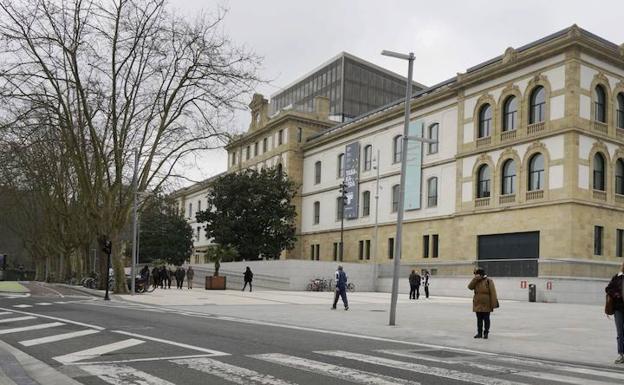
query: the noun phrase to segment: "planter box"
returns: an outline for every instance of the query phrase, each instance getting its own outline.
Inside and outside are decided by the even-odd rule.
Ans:
[[[226,288],[226,276],[206,276],[205,285],[205,289],[208,290],[225,290]]]

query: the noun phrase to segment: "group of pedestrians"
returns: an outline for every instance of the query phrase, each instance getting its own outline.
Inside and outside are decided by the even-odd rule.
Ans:
[[[194,270],[190,265],[186,270],[179,265],[174,272],[170,267],[161,266],[159,267],[153,267],[151,275],[154,287],[159,287],[163,289],[171,289],[172,280],[175,280],[177,289],[183,289],[184,281],[187,278],[187,288],[192,290],[193,286]],[[142,279],[145,269],[149,275],[149,269],[146,265],[141,272]]]
[[[430,275],[427,270],[423,270],[423,276],[421,276],[416,270],[412,270],[412,271],[409,277],[410,290],[409,297],[411,299],[419,299],[420,295],[420,287],[422,282],[425,293],[426,298],[429,298],[429,287]]]

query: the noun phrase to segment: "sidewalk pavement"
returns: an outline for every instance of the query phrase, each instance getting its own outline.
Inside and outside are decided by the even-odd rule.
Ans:
[[[334,297],[332,292],[297,292],[257,290],[253,292],[174,289],[166,290],[158,289],[152,293],[132,296],[124,295],[116,297],[125,301],[221,316],[234,317],[259,321],[422,343],[568,362],[603,365],[611,365],[616,357],[616,335],[614,322],[604,315],[602,305],[584,305],[501,301],[501,307],[492,314],[492,325],[489,340],[476,340],[472,338],[476,331],[476,318],[472,310],[472,298],[433,297],[429,299],[409,300],[406,295],[401,294],[398,302],[396,326],[388,326],[390,293],[364,292],[349,293],[349,311],[343,311],[340,301],[338,310],[329,310]]]
[[[16,281],[0,281],[0,292],[5,293],[27,293],[29,290],[25,287]]]

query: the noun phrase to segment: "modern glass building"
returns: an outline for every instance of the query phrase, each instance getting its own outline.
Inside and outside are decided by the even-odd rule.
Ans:
[[[350,54],[343,52],[288,86],[271,97],[271,115],[284,109],[291,109],[304,112],[314,112],[313,99],[317,96],[324,96],[330,99],[330,118],[338,122],[345,122],[355,117],[392,102],[405,97],[406,78]],[[427,87],[414,81],[413,89],[415,93]]]

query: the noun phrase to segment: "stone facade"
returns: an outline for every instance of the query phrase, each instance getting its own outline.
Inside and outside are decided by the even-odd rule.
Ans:
[[[478,236],[539,231],[539,277],[608,277],[622,260],[624,217],[624,193],[617,185],[623,171],[618,168],[624,159],[624,106],[618,104],[618,95],[624,91],[624,58],[620,47],[574,26],[518,49],[508,48],[502,56],[477,66],[413,98],[411,102],[412,120],[424,121],[426,129],[437,124],[439,145],[433,154],[425,148],[423,158],[422,209],[406,212],[403,239],[403,263],[429,269],[440,275],[469,275],[479,260]],[[376,192],[377,182],[380,187],[378,214],[371,201],[371,214],[345,221],[344,242],[344,261],[390,263],[389,239],[395,236],[396,213],[391,211],[393,186],[398,184],[400,165],[392,162],[392,138],[402,133],[402,102],[383,110],[328,129],[304,145],[302,207],[303,258],[324,260],[335,260],[334,245],[340,238],[340,222],[336,220],[336,199],[341,178],[334,176],[338,157],[348,143],[372,144],[380,174],[378,183],[372,171],[360,171],[360,191]],[[435,199],[428,201],[428,180],[438,178]],[[322,162],[322,182],[315,183],[313,169],[316,162]],[[597,86],[607,94],[604,108],[597,100]],[[510,118],[507,102],[515,96],[515,114]],[[320,221],[312,220],[315,204],[320,206]],[[508,161],[513,162],[515,172],[503,172]],[[424,256],[425,235],[429,241],[428,258]],[[371,253],[359,251],[369,240]],[[510,192],[502,190],[505,183],[514,185]],[[509,120],[513,119],[513,129],[504,129]],[[489,104],[491,115],[481,113]],[[596,111],[607,111],[604,120]],[[599,168],[600,159],[604,160],[604,169]],[[377,217],[377,243],[374,217]],[[485,165],[489,173],[480,174]],[[432,246],[435,234],[438,245]]]

